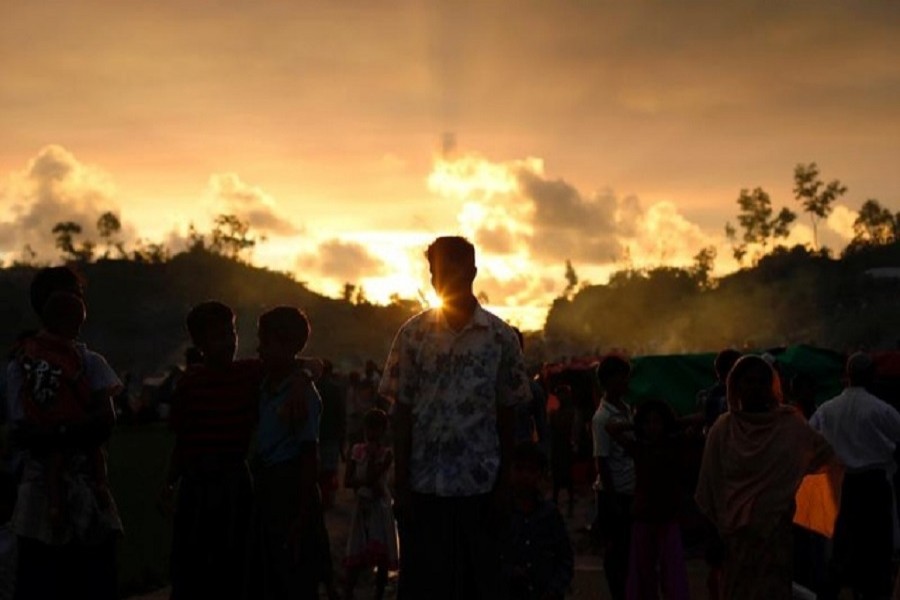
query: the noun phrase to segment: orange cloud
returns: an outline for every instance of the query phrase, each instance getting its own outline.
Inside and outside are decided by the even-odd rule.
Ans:
[[[73,221],[82,227],[83,233],[76,240],[100,241],[95,227],[98,219],[106,211],[119,213],[115,187],[110,176],[98,167],[82,163],[71,152],[59,145],[49,145],[42,148],[27,164],[24,169],[8,174],[0,188],[0,204],[9,207],[6,215],[0,214],[0,252],[14,257],[27,245],[36,253],[38,260],[54,260],[60,254],[54,245],[54,237],[51,231],[56,224],[65,221]],[[120,239],[132,239],[135,231],[131,225],[124,223]]]

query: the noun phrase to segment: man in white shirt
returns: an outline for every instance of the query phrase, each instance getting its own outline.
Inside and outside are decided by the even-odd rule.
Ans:
[[[841,505],[835,528],[833,557],[828,570],[826,588],[820,596],[825,599],[836,598],[843,586],[848,585],[862,598],[888,598],[891,592],[891,562],[893,547],[893,498],[888,474],[894,467],[893,453],[900,438],[900,413],[865,389],[874,381],[875,367],[872,358],[865,353],[855,353],[848,360],[846,370],[848,386],[841,394],[821,405],[810,420],[810,425],[827,439],[846,468],[841,497]]]
[[[598,380],[605,392],[591,422],[594,458],[599,481],[597,524],[606,536],[608,543],[604,559],[604,569],[612,598],[618,600],[625,598],[625,585],[627,576],[631,525],[631,507],[634,495],[635,475],[633,460],[606,430],[607,423],[619,421],[632,422],[631,408],[623,402],[627,392],[630,373],[630,365],[627,359],[611,354],[603,359],[597,369]]]

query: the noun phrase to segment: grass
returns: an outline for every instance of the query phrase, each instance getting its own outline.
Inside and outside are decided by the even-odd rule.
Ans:
[[[156,496],[163,479],[174,438],[165,424],[119,426],[109,443],[109,473],[111,486],[124,524],[125,534],[118,547],[118,567],[120,592],[124,595],[143,592],[165,586],[169,580],[168,561],[171,542],[171,520],[162,516],[156,509]]]

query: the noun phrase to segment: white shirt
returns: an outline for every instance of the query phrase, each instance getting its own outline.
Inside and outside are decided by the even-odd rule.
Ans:
[[[892,407],[861,387],[848,387],[839,395],[821,405],[810,419],[810,425],[822,434],[832,446],[840,460],[850,472],[875,468],[891,469],[893,465],[893,453],[897,444],[900,440],[900,414]]]
[[[632,415],[629,409],[621,410],[603,399],[592,417],[593,456],[604,460],[608,464],[613,481],[615,491],[619,493],[634,494],[635,476],[633,459],[627,454],[622,446],[615,442],[606,430],[606,426],[609,421],[621,421],[632,422]]]

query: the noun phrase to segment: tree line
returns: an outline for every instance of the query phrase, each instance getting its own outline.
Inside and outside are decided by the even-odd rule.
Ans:
[[[737,201],[738,206],[737,227],[728,222],[725,226],[726,237],[731,241],[733,256],[741,265],[752,248],[757,249],[751,258],[754,264],[778,245],[778,240],[787,238],[792,224],[797,220],[797,213],[784,206],[776,213],[770,196],[761,186],[750,190],[741,188]],[[825,183],[820,176],[820,171],[816,162],[796,164],[793,176],[794,184],[793,191],[795,199],[809,217],[813,232],[813,251],[819,251],[819,224],[833,213],[836,201],[847,193],[848,187],[837,179]],[[853,224],[854,236],[845,252],[852,252],[864,246],[890,244],[900,239],[900,212],[893,214],[876,199],[867,199],[861,207]]]
[[[151,242],[139,237],[128,246],[122,238],[123,229],[121,220],[113,211],[103,212],[94,224],[93,234],[78,221],[70,220],[57,222],[49,232],[53,236],[55,248],[60,252],[59,258],[64,262],[88,263],[100,259],[114,259],[156,264],[166,262],[173,256],[173,250],[164,242]],[[189,226],[186,241],[186,251],[205,251],[241,262],[248,262],[253,248],[266,238],[251,231],[249,222],[233,214],[221,214],[214,217],[211,229],[205,233],[198,230],[192,222]],[[30,244],[26,244],[19,258],[12,260],[12,266],[40,266],[44,264]]]

